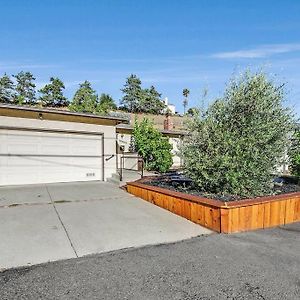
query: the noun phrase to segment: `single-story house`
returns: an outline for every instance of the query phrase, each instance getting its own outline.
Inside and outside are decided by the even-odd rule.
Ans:
[[[0,185],[12,185],[35,184],[58,182],[84,181],[101,180],[105,181],[118,171],[120,164],[118,160],[120,145],[123,152],[127,152],[132,130],[127,120],[121,117],[103,116],[52,109],[48,109],[33,107],[25,107],[1,104],[0,109]],[[181,164],[180,159],[176,154],[178,141],[182,138],[182,133],[178,132],[165,130],[163,134],[168,136],[174,148],[174,167]]]
[[[127,121],[117,117],[100,116],[89,114],[75,113],[67,111],[44,109],[29,107],[20,107],[8,105],[0,105],[0,185],[36,184],[41,183],[99,180],[105,180],[116,172],[116,125]]]

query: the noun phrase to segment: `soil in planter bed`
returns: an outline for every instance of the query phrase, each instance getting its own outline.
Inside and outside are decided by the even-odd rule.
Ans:
[[[164,188],[170,190],[189,194],[222,201],[226,202],[231,201],[235,201],[245,199],[250,197],[243,197],[236,195],[224,194],[219,194],[209,193],[197,190],[193,185],[192,182],[182,180],[182,182],[174,181],[168,176],[160,176],[162,177],[157,177],[148,181],[143,182],[144,184]],[[282,180],[280,184],[275,184],[273,189],[273,193],[269,194],[266,194],[256,197],[275,195],[290,193],[295,192],[300,192],[300,185],[296,184],[292,182],[288,182],[288,180]]]

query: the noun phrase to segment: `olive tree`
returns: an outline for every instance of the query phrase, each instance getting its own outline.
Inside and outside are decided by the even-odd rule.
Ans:
[[[204,114],[195,114],[187,125],[189,134],[185,138],[181,151],[184,158],[184,165],[186,172],[200,190],[210,193],[230,194],[242,196],[257,196],[271,191],[272,181],[277,166],[284,155],[287,143],[288,135],[291,130],[293,116],[289,109],[284,106],[285,88],[284,84],[277,84],[264,73],[260,72],[254,74],[247,72],[242,75],[231,80],[222,98],[216,100],[207,110]]]

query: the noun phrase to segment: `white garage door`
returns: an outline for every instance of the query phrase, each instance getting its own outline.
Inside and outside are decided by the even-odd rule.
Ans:
[[[22,130],[0,129],[0,185],[11,185],[78,181],[103,180],[103,174],[102,170],[103,162],[102,154],[103,148],[102,134],[98,134],[57,131],[43,130],[44,131],[30,130]]]

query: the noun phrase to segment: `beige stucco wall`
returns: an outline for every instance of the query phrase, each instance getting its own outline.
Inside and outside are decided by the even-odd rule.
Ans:
[[[105,158],[109,157],[116,154],[116,131],[115,126],[98,125],[81,123],[70,122],[56,121],[33,119],[21,118],[0,116],[0,126],[21,127],[42,129],[61,130],[87,131],[100,132],[104,134],[104,154]],[[115,156],[108,161],[104,161],[104,176],[105,180],[110,177],[114,173],[116,173],[116,158]]]

